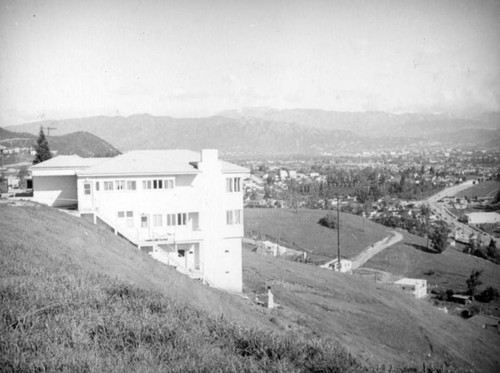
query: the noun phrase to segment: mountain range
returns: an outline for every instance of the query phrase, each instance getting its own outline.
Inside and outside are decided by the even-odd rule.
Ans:
[[[74,154],[83,157],[95,157],[114,156],[120,153],[119,150],[100,138],[87,132],[78,131],[60,136],[52,136],[48,137],[49,145],[50,149],[64,155],[70,155]],[[23,133],[10,131],[0,127],[0,144],[8,148],[28,148],[32,146],[36,143],[37,135],[29,133]]]
[[[394,114],[382,112],[340,112],[311,109],[297,109],[279,110],[268,108],[249,108],[240,110],[226,111],[214,116],[199,118],[178,118],[140,114],[127,117],[108,117],[102,116],[85,118],[38,122],[8,127],[9,130],[26,132],[36,134],[41,126],[55,127],[58,134],[63,135],[79,131],[85,131],[101,138],[121,150],[183,148],[198,150],[202,148],[217,148],[227,154],[277,154],[306,153],[313,154],[321,152],[382,149],[392,149],[398,146],[426,146],[430,144],[447,144],[478,145],[483,147],[494,146],[500,142],[500,113],[489,113],[471,117],[455,117],[448,115],[420,114]]]

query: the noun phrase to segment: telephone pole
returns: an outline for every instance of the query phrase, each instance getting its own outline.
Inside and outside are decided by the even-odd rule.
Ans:
[[[337,254],[338,260],[337,265],[338,263],[338,269],[339,273],[341,269],[341,265],[340,246],[340,195],[337,195],[337,234],[338,250]]]

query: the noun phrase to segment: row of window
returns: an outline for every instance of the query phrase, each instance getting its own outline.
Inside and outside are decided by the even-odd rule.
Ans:
[[[166,214],[166,226],[183,226],[187,225],[188,217],[188,213],[174,213],[172,214]],[[242,223],[242,210],[226,210],[226,225],[236,225]],[[133,211],[118,211],[116,216],[120,219],[125,219],[126,226],[130,228],[134,227],[134,215]],[[151,214],[151,223],[153,227],[162,227],[164,214]],[[140,224],[141,228],[148,228],[150,223],[150,215],[141,215]]]
[[[137,180],[116,180],[114,181],[103,181],[103,191],[124,190],[137,190]],[[142,181],[142,190],[161,189],[173,189],[175,186],[175,178],[170,178],[168,179],[151,179]],[[241,192],[241,177],[235,177],[233,178],[226,178],[226,192]],[[84,195],[91,195],[91,183],[84,183]],[[96,180],[95,185],[96,191],[100,191],[100,182]]]
[[[176,214],[166,214],[166,226],[183,226],[187,225],[187,213],[178,213]],[[126,219],[127,227],[133,227],[133,211],[118,211],[116,216],[120,219]],[[151,223],[153,227],[163,227],[163,214],[151,214]],[[140,226],[143,228],[148,228],[150,223],[150,215],[141,215]]]
[[[137,190],[137,180],[116,180],[114,181],[103,181],[103,191],[124,190]],[[173,189],[175,186],[175,179],[171,178],[172,179],[158,179],[142,180],[142,189],[146,190],[157,189]],[[84,183],[84,195],[91,195],[91,183]],[[96,180],[95,185],[95,190],[100,192],[100,182]]]

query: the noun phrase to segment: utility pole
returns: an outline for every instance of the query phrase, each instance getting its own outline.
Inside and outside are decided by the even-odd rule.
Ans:
[[[46,128],[45,126],[46,133],[47,138],[50,134],[50,130],[57,130],[57,128],[48,126]],[[44,129],[43,125],[42,127],[41,125],[42,130]]]
[[[338,251],[337,255],[338,259],[338,269],[340,273],[341,267],[340,247],[340,195],[337,195],[337,233]]]

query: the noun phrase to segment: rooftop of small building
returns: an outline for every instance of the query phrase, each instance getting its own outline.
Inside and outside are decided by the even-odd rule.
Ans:
[[[426,280],[424,279],[405,278],[404,278],[395,282],[395,284],[400,285],[415,285],[420,284],[426,282]]]
[[[31,169],[41,169],[64,168],[87,168],[109,160],[111,158],[83,158],[77,155],[59,155],[57,156],[45,161],[32,166],[31,165]]]

